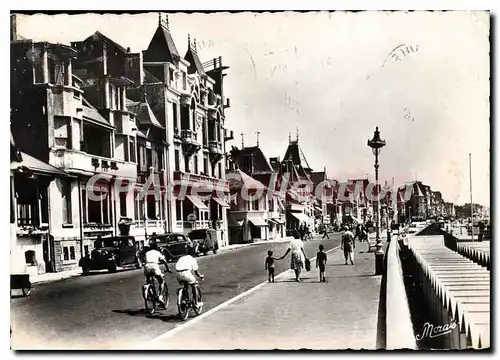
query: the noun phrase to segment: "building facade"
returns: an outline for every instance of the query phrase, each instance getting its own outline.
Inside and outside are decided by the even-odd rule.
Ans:
[[[47,266],[39,271],[61,271],[77,267],[80,258],[90,253],[97,236],[119,235],[119,223],[126,222],[131,225],[130,233],[143,243],[150,235],[174,231],[186,233],[195,228],[211,227],[217,229],[220,248],[227,244],[227,215],[229,187],[225,179],[225,143],[232,139],[232,133],[225,128],[225,110],[230,105],[223,93],[223,80],[227,66],[223,66],[221,57],[202,64],[197,54],[196,45],[190,43],[185,58],[179,56],[168,28],[168,21],[161,20],[147,50],[134,54],[98,31],[84,40],[66,45],[11,39],[11,132],[17,147],[32,162],[46,164],[46,169],[36,176],[39,180],[33,190],[20,194],[13,207],[15,213],[14,226],[29,224],[44,233],[39,236],[29,229],[31,240],[23,240],[19,229],[15,230],[18,248],[28,243],[33,244],[37,259],[43,258]],[[12,182],[23,183],[24,175],[15,169],[12,174]]]

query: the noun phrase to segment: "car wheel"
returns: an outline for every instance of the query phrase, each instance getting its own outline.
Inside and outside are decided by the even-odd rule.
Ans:
[[[83,275],[88,275],[89,271],[90,270],[86,267],[83,267],[82,270]]]

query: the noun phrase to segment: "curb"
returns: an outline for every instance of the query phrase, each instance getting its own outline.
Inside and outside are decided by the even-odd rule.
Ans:
[[[62,275],[55,278],[42,280],[44,279],[38,280],[36,279],[31,281],[32,285],[44,284],[54,282],[71,278],[75,277],[80,276],[83,274],[81,273],[74,273],[72,274]]]
[[[289,242],[292,239],[288,237],[286,238],[280,238],[279,240],[275,240],[263,241],[249,243],[239,244],[234,244],[238,246],[230,246],[219,249],[219,253],[221,252],[232,251],[243,248],[253,246],[268,244]]]

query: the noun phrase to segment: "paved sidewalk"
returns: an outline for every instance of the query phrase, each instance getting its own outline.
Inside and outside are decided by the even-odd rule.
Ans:
[[[381,276],[374,276],[374,253],[363,253],[366,249],[357,246],[355,253],[355,266],[344,265],[343,253],[338,248],[328,253],[327,283],[319,283],[319,276],[316,269],[303,274],[303,282],[296,283],[291,270],[276,278],[276,282],[264,285],[257,290],[226,306],[205,316],[193,319],[143,347],[147,349],[195,349],[204,350],[237,349],[262,350],[277,349],[376,349],[379,302]]]
[[[81,268],[77,268],[77,269],[65,271],[54,273],[49,273],[41,274],[34,276],[30,276],[30,282],[33,284],[38,284],[50,282],[57,281],[74,277],[82,275],[82,271]]]

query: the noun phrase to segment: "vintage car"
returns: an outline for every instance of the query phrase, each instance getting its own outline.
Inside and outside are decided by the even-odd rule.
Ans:
[[[193,242],[189,238],[184,235],[180,233],[166,233],[168,234],[155,235],[151,237],[149,242],[156,242],[158,248],[163,254],[166,258],[168,262],[172,262],[177,260],[188,253],[188,248],[193,246]]]
[[[82,269],[82,273],[86,274],[90,271],[95,270],[101,270],[106,269],[110,272],[116,272],[117,267],[127,267],[132,266],[135,268],[139,268],[139,263],[136,254],[136,246],[134,237],[130,236],[117,236],[99,239],[95,241],[95,247],[91,252],[89,257],[84,257],[80,259],[79,265]]]
[[[212,229],[197,229],[190,232],[188,236],[193,242],[196,248],[196,253],[202,253],[206,256],[209,251],[213,251],[214,254],[216,254],[218,249],[217,234],[216,230]]]

